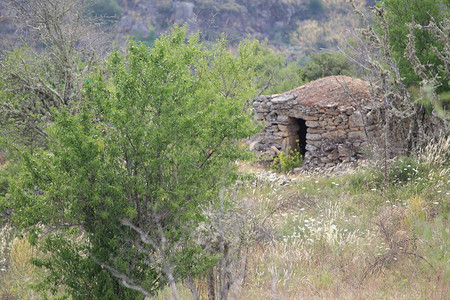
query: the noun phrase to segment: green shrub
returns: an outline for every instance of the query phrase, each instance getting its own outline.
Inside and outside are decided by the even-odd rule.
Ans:
[[[121,15],[122,11],[122,9],[119,4],[117,0],[95,0],[90,8],[93,13],[98,16],[105,17],[116,17]]]
[[[301,165],[303,161],[303,157],[297,149],[294,149],[289,151],[289,155],[282,151],[279,154],[273,161],[270,166],[273,171],[277,172],[286,173]]]
[[[359,191],[377,189],[383,185],[383,173],[378,169],[373,168],[365,170],[361,170],[350,175],[347,181],[350,185],[350,188],[354,191]]]
[[[400,158],[394,162],[389,171],[388,178],[389,182],[393,184],[401,184],[408,183],[419,177],[423,178],[427,178],[428,171],[429,171],[426,165],[420,163],[417,159],[410,157],[405,157]]]
[[[133,36],[133,38],[134,40],[142,42],[144,44],[149,47],[153,47],[154,45],[154,43],[157,38],[157,34],[155,29],[150,23],[148,26],[148,31],[149,32],[145,33],[141,31],[136,31]]]
[[[325,11],[325,7],[322,1],[323,0],[310,0],[309,3],[309,10],[312,15],[317,16],[322,15]]]
[[[306,82],[311,81],[328,76],[337,75],[347,75],[352,76],[357,72],[344,55],[337,53],[322,51],[323,52],[314,53],[310,55],[309,60],[301,70],[301,79]]]
[[[8,175],[6,171],[7,170],[0,169],[0,197],[5,195],[8,189],[9,184]]]

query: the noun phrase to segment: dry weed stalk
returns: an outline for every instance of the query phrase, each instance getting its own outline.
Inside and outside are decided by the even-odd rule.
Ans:
[[[404,257],[408,256],[423,260],[425,262],[435,271],[437,271],[432,264],[423,256],[417,253],[417,248],[416,243],[417,239],[413,233],[409,232],[404,223],[405,221],[405,208],[393,207],[382,212],[377,218],[374,223],[376,225],[379,234],[387,247],[385,248],[386,252],[375,257],[373,259],[365,268],[360,283],[361,284],[369,277],[379,272],[383,272],[385,268],[393,265]]]
[[[380,128],[383,133],[384,171],[385,179],[387,178],[390,159],[396,156],[408,154],[416,152],[429,143],[434,142],[442,136],[448,136],[449,125],[445,118],[441,118],[435,114],[431,116],[427,115],[425,107],[412,101],[409,90],[402,82],[402,77],[391,52],[389,31],[389,25],[386,19],[386,12],[383,7],[372,7],[373,15],[378,21],[380,27],[381,35],[370,23],[363,13],[357,9],[352,0],[348,0],[351,4],[356,14],[360,16],[366,26],[351,33],[352,42],[347,42],[346,50],[339,49],[349,59],[358,65],[365,75],[367,80],[371,83],[373,99],[382,99],[382,106],[375,102],[373,107],[377,107],[378,120],[382,121]],[[437,86],[436,75],[420,63],[415,53],[414,35],[410,34],[408,47],[405,53],[418,75],[423,79],[422,84],[423,89],[430,88],[432,97],[436,98],[435,90]],[[442,35],[442,31],[449,27],[447,22],[440,27],[432,23],[426,27],[420,27],[433,33],[439,38],[448,42],[448,35]],[[442,53],[438,51],[438,55],[445,63],[445,67],[449,65],[450,52],[447,45]],[[411,30],[420,26],[413,23]],[[449,69],[447,67],[444,71],[448,73]],[[384,184],[388,184],[387,179]]]

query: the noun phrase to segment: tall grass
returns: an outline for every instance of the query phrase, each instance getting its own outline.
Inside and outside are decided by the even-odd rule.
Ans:
[[[267,170],[246,169],[253,173],[259,171],[259,175],[243,176],[237,193],[233,192],[234,201],[239,204],[234,209],[243,216],[241,224],[231,219],[231,225],[239,225],[240,230],[248,230],[238,236],[245,236],[246,241],[239,260],[244,263],[230,264],[231,271],[239,275],[230,290],[229,299],[448,299],[450,276],[449,252],[450,140],[445,138],[437,144],[431,145],[413,157],[402,157],[393,162],[389,175],[389,181],[387,186],[379,169],[369,166],[351,169],[339,174],[303,174],[287,178],[283,175],[278,178]],[[0,272],[1,290],[2,295],[11,299],[27,299],[33,296],[32,283],[39,281],[39,270],[29,264],[29,259],[36,254],[33,249],[25,240],[15,239],[11,247],[8,268]],[[207,278],[197,278],[193,281],[202,298],[207,298]],[[187,284],[179,283],[181,299],[193,299]],[[170,299],[170,290],[163,290],[156,299]]]

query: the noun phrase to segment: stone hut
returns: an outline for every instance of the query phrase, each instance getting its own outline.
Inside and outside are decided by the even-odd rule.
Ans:
[[[376,113],[372,113],[373,104],[369,84],[361,79],[357,79],[346,76],[330,76],[309,83],[293,90],[277,95],[255,97],[253,104],[256,118],[265,125],[264,130],[251,142],[250,149],[264,153],[269,160],[275,156],[281,151],[287,152],[291,149],[298,149],[303,156],[305,166],[314,167],[331,167],[339,163],[351,162],[363,157],[368,139],[378,135],[377,118]]]

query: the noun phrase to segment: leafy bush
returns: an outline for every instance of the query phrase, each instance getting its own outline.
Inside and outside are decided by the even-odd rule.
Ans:
[[[302,80],[307,81],[312,81],[326,76],[339,75],[352,75],[356,73],[354,68],[344,55],[336,53],[322,51],[324,52],[314,53],[310,55],[310,62],[306,63],[301,72],[301,76]]]
[[[153,47],[154,43],[157,38],[157,34],[155,29],[150,23],[148,26],[148,32],[146,33],[139,31],[135,32],[133,38],[135,39],[133,40],[139,41],[146,45],[146,46]]]
[[[408,39],[409,30],[408,26],[413,19],[416,24],[424,26],[428,26],[431,22],[436,24],[445,33],[444,20],[449,18],[449,1],[431,0],[414,1],[402,0],[383,0],[377,2],[377,7],[383,7],[389,32],[389,43],[393,56],[398,63],[399,70],[404,84],[408,86],[420,85],[421,79],[414,70],[415,66],[413,66],[405,55],[405,49],[408,43]],[[441,85],[437,88],[438,92],[443,92],[449,89],[448,73],[443,66],[445,64],[436,54],[435,49],[442,52],[445,48],[445,43],[439,39],[437,35],[425,30],[414,30],[413,34],[415,38],[415,47],[417,56],[421,63],[427,66],[426,72],[431,72],[437,74],[438,81]],[[382,20],[377,19],[378,31],[382,31]]]
[[[22,229],[39,223],[48,226],[59,226],[58,234],[48,236],[38,249],[49,254],[35,263],[49,271],[46,284],[64,281],[66,294],[77,294],[79,299],[139,299],[135,291],[114,287],[113,277],[119,278],[125,287],[133,285],[145,296],[154,294],[168,283],[176,291],[176,281],[205,272],[215,262],[192,238],[191,233],[203,219],[203,208],[218,198],[222,184],[230,183],[236,175],[234,162],[250,155],[234,141],[251,136],[257,132],[245,102],[256,95],[253,79],[257,76],[256,67],[259,62],[259,45],[257,41],[246,40],[240,44],[236,54],[230,53],[228,43],[222,38],[210,50],[200,43],[198,34],[187,37],[187,29],[174,27],[171,34],[161,35],[152,48],[131,41],[125,55],[118,51],[111,54],[106,69],[93,73],[85,86],[85,101],[78,114],[71,115],[66,110],[56,114],[55,121],[47,130],[50,142],[47,149],[23,155],[19,177],[10,189],[15,224]],[[75,225],[60,227],[62,218]],[[79,232],[85,233],[88,238],[80,238]],[[92,286],[87,286],[80,281],[92,282]],[[83,229],[76,230],[80,223]],[[101,292],[97,287],[106,287]]]
[[[402,184],[410,182],[416,178],[420,177],[425,178],[427,177],[428,169],[425,165],[420,163],[417,159],[410,157],[405,156],[395,161],[393,165],[391,166],[388,177],[389,182],[395,184]]]
[[[6,171],[0,167],[0,197],[5,195],[8,189],[9,184],[8,175]]]
[[[95,15],[105,17],[116,17],[121,15],[122,11],[122,9],[119,4],[117,0],[97,0],[92,4],[91,8],[90,8]]]
[[[289,154],[284,153],[286,152],[281,151],[277,157],[275,157],[275,158],[271,164],[270,168],[276,172],[279,172],[286,173],[301,165],[303,161],[303,157],[297,149],[289,150]]]
[[[321,15],[324,13],[325,9],[324,5],[322,1],[323,0],[310,0],[309,3],[308,7],[311,14],[317,16]]]
[[[380,169],[371,168],[366,170],[361,170],[352,174],[348,177],[348,181],[350,186],[353,191],[359,191],[375,189],[380,187],[383,183],[383,175]]]
[[[258,77],[255,83],[258,89],[268,95],[280,93],[287,91],[302,85],[304,83],[301,78],[301,66],[296,62],[287,62],[285,57],[281,54],[276,52],[265,43],[260,45],[260,61],[256,68],[262,75]]]

